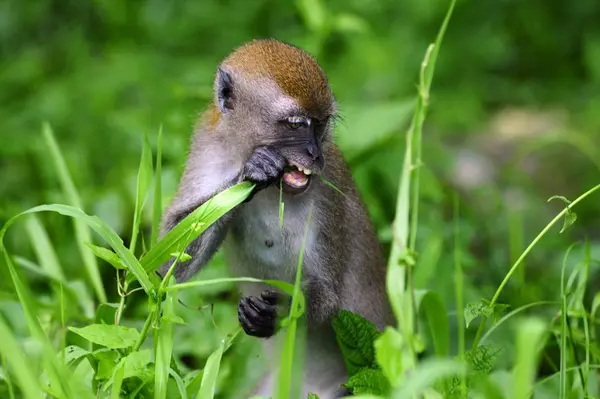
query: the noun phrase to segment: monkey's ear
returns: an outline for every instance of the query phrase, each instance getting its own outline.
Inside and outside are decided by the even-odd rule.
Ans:
[[[232,78],[230,74],[219,67],[217,73],[218,74],[217,81],[217,94],[219,110],[223,113],[233,110],[234,106],[235,99],[233,87],[233,82]]]

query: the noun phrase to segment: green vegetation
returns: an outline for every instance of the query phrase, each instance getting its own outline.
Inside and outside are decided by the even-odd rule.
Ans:
[[[239,398],[237,392],[248,392],[261,373],[260,345],[241,332],[236,316],[237,282],[259,280],[230,277],[220,254],[191,282],[176,284],[169,274],[162,280],[153,272],[168,258],[186,259],[186,245],[249,195],[253,185],[245,182],[216,195],[164,237],[158,238],[158,218],[178,182],[193,120],[211,96],[211,83],[218,60],[238,44],[253,37],[271,35],[307,48],[322,62],[340,102],[343,119],[336,133],[388,255],[388,294],[399,324],[380,331],[352,312],[340,312],[333,322],[350,376],[346,385],[360,398],[599,398],[600,341],[596,314],[600,304],[598,289],[600,197],[600,117],[596,110],[600,102],[600,8],[595,0],[579,0],[576,4],[542,1],[457,1],[371,2],[331,0],[196,2],[81,2],[76,5],[46,0],[27,2],[8,1],[0,5],[0,51],[5,61],[0,70],[0,123],[2,128],[0,212],[0,398],[56,397]],[[287,398],[294,387],[293,369],[305,305],[299,287],[300,267],[295,285],[265,280],[294,296],[290,313],[283,323],[286,336],[276,398]]]

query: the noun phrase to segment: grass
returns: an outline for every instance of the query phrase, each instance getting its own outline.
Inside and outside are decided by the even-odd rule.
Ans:
[[[275,399],[289,398],[297,379],[293,371],[301,354],[298,349],[305,303],[300,287],[304,250],[300,250],[295,284],[244,277],[205,278],[178,284],[171,276],[173,268],[161,279],[154,271],[172,257],[181,262],[187,245],[221,217],[247,198],[254,186],[244,182],[217,194],[164,236],[159,238],[159,223],[162,205],[162,127],[158,134],[155,162],[148,137],[144,137],[137,177],[131,239],[128,246],[107,222],[86,213],[49,124],[44,124],[42,133],[67,204],[40,205],[23,212],[9,220],[0,231],[0,246],[12,285],[10,298],[19,302],[24,328],[14,328],[15,321],[0,316],[1,384],[9,398],[40,398],[134,397],[211,399],[225,395],[227,383],[242,376],[227,374],[232,366],[227,357],[245,342],[239,326],[212,331],[218,336],[204,362],[193,370],[181,361],[177,331],[194,322],[184,316],[183,298],[190,292],[241,282],[262,282],[276,287],[293,296],[290,312],[283,324],[285,334]],[[426,49],[419,75],[417,99],[408,132],[396,203],[386,287],[398,324],[376,333],[363,319],[352,319],[350,330],[335,332],[362,337],[356,343],[366,364],[355,370],[348,383],[357,398],[532,398],[597,398],[600,357],[595,311],[600,307],[600,295],[595,295],[590,309],[586,294],[590,293],[590,269],[594,261],[589,240],[582,246],[584,255],[575,255],[575,245],[565,250],[557,301],[540,300],[506,311],[500,300],[512,281],[527,285],[523,262],[562,219],[562,233],[578,220],[574,210],[598,192],[600,183],[571,201],[559,196],[566,204],[519,255],[521,240],[526,237],[519,214],[510,213],[509,259],[514,260],[490,298],[466,304],[466,253],[461,226],[463,209],[456,193],[453,198],[453,301],[445,301],[445,293],[416,288],[415,279],[420,268],[430,268],[418,276],[433,275],[443,267],[418,253],[420,246],[422,171],[428,155],[423,152],[423,127],[427,113],[437,57],[454,8],[452,1],[435,42]],[[57,213],[71,218],[87,281],[85,285],[75,284],[66,271],[40,216],[45,213]],[[23,218],[26,234],[33,246],[37,262],[10,254],[3,241],[10,227]],[[106,265],[113,265],[117,278],[109,283],[119,287],[117,302],[113,304],[102,280],[97,257]],[[32,276],[50,283],[51,289],[44,296],[36,295]],[[149,241],[145,241],[144,211],[149,205],[152,197]],[[92,231],[106,243],[101,247],[92,243]],[[199,342],[210,334],[207,328],[196,332]],[[144,306],[136,308],[132,293],[143,300]],[[320,20],[310,20],[315,30],[323,29]],[[280,222],[284,222],[284,204],[280,197]],[[551,370],[541,375],[544,364],[551,364]],[[352,350],[344,349],[344,356],[352,356]],[[312,208],[305,226],[311,223]]]

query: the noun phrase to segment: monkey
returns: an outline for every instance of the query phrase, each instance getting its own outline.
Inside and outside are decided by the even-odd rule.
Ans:
[[[338,107],[324,71],[314,58],[299,47],[271,38],[250,40],[237,48],[218,64],[214,81],[213,100],[199,119],[192,137],[185,167],[177,191],[163,215],[160,234],[165,234],[190,213],[217,193],[242,181],[254,182],[256,186],[250,197],[214,223],[187,247],[186,251],[193,259],[175,265],[174,276],[178,282],[185,281],[197,273],[221,246],[232,273],[239,276],[294,282],[298,258],[304,239],[309,210],[313,210],[306,236],[301,288],[306,298],[306,343],[302,384],[303,399],[311,392],[323,399],[341,397],[349,393],[341,386],[347,379],[347,371],[331,325],[332,318],[339,308],[355,312],[373,323],[380,330],[394,322],[385,287],[386,268],[381,248],[371,221],[340,150],[334,142],[333,131],[338,113]],[[238,306],[238,320],[246,334],[263,340],[266,352],[272,355],[278,335],[276,321],[283,293],[263,284],[241,283],[242,296]],[[277,373],[273,365],[258,384],[254,394],[271,397]],[[280,195],[285,205],[282,227],[279,216]],[[163,276],[171,265],[171,260],[160,268]],[[332,183],[341,193],[326,183]]]

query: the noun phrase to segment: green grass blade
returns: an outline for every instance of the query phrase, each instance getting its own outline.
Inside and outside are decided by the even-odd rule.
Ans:
[[[175,315],[175,305],[177,301],[177,291],[171,291],[166,293],[166,298],[164,303],[161,324],[157,334],[158,338],[156,343],[155,364],[155,385],[154,390],[155,392],[154,399],[165,399],[167,395],[167,390],[172,352],[174,345],[174,326],[171,321]],[[171,278],[167,286],[172,285],[176,279]]]
[[[121,259],[123,263],[139,282],[143,289],[149,294],[154,295],[156,286],[158,285],[158,279],[153,273],[150,277],[144,270],[140,263],[130,250],[123,245],[123,242],[116,232],[102,220],[95,216],[89,216],[81,210],[71,206],[59,204],[37,206],[25,211],[11,218],[3,227],[0,231],[0,245],[3,250],[3,238],[8,228],[21,216],[38,212],[55,212],[78,219],[80,223],[86,225],[95,231],[108,243]]]
[[[0,234],[0,249],[4,254],[5,262],[7,266],[14,286],[25,316],[28,328],[32,337],[38,341],[42,348],[43,354],[42,358],[43,362],[43,366],[52,388],[61,398],[67,396],[70,391],[68,382],[64,377],[63,371],[56,359],[54,351],[48,338],[44,332],[38,320],[35,304],[32,294],[28,288],[19,277],[10,257],[3,246]]]
[[[164,288],[164,292],[168,292],[197,287],[228,283],[232,283],[247,282],[268,284],[277,288],[291,296],[295,295],[295,286],[287,282],[275,280],[265,280],[248,277],[234,277],[232,278],[221,278],[197,281],[191,281],[172,285]],[[305,308],[305,298],[302,292],[297,292],[299,304],[297,314],[301,314]]]
[[[198,391],[197,399],[210,399],[214,398],[218,374],[221,360],[224,350],[225,344],[225,340],[222,340],[221,344],[217,350],[210,355],[206,363],[199,392]]]
[[[571,244],[564,255],[561,271],[561,301],[560,324],[561,331],[560,334],[560,368],[559,397],[561,399],[567,399],[567,368],[568,346],[567,342],[568,334],[568,320],[567,295],[565,281],[565,276],[567,264],[567,260],[572,249],[574,248],[575,244]]]
[[[513,371],[514,392],[513,397],[516,399],[526,399],[530,398],[535,378],[538,361],[540,353],[540,346],[546,330],[546,325],[541,321],[537,319],[527,319],[522,321],[516,332],[516,362]]]
[[[125,370],[125,358],[123,358],[116,367],[113,377],[113,381],[111,393],[111,399],[120,399],[121,389],[124,378]]]
[[[192,379],[188,380],[185,386],[186,391],[188,396],[192,397],[194,393],[199,391],[202,380],[204,376],[204,370],[199,371]],[[226,353],[227,351],[232,345],[240,333],[241,333],[242,329],[240,326],[234,333],[229,335],[224,348],[223,353]]]
[[[26,219],[26,229],[39,263],[45,274],[46,274],[56,281],[66,282],[62,268],[45,229],[36,216],[32,215]]]
[[[52,132],[50,125],[46,122],[43,126],[43,136],[49,149],[50,155],[54,163],[62,189],[69,204],[77,208],[83,209],[82,203],[70,175],[64,159]],[[77,244],[85,267],[89,278],[98,299],[102,304],[107,301],[96,258],[85,244],[87,242],[92,243],[90,231],[88,227],[78,219],[74,219],[74,226]]]
[[[150,247],[152,248],[158,240],[160,229],[160,224],[162,213],[162,134],[163,130],[161,125],[158,135],[157,144],[156,165],[154,175],[154,186],[153,209],[153,215],[151,236]]]
[[[11,369],[20,387],[23,397],[29,399],[39,399],[42,395],[42,391],[36,376],[31,372],[34,368],[30,365],[17,340],[10,330],[1,316],[0,319],[0,351],[11,367]],[[4,371],[8,374],[8,369]]]
[[[423,391],[432,386],[438,381],[448,377],[464,373],[465,368],[463,364],[454,360],[442,359],[436,359],[421,363],[417,368],[412,371],[410,377],[405,384],[394,392],[390,397],[396,399],[417,398]]]
[[[539,306],[552,305],[556,306],[561,304],[559,302],[547,301],[540,301],[528,304],[527,304],[513,310],[505,315],[496,322],[482,337],[480,341],[480,345],[486,342],[490,335],[505,322],[509,319],[526,310],[535,307]]]
[[[458,333],[457,340],[458,355],[461,360],[464,360],[465,348],[465,332],[464,309],[464,281],[460,243],[460,206],[458,194],[455,194],[454,199],[454,282],[456,302],[457,322]],[[467,384],[465,375],[460,375],[460,379],[461,392],[465,398],[467,394]]]
[[[131,252],[135,254],[135,250],[141,222],[142,212],[146,201],[153,176],[152,153],[147,134],[145,134],[143,141],[142,152],[138,171],[136,191],[136,198],[134,216],[130,246]]]
[[[169,368],[169,374],[176,382],[178,389],[180,399],[187,399],[187,393],[184,381],[183,380],[173,369]]]
[[[162,264],[171,258],[171,254],[180,251],[179,247],[185,248],[189,243],[195,239],[212,224],[236,206],[246,199],[254,187],[254,184],[247,182],[243,182],[219,193],[194,211],[185,218],[156,243],[141,260],[141,263],[147,272],[154,272]],[[192,228],[194,233],[189,234]]]
[[[294,352],[296,341],[297,320],[300,316],[300,312],[302,268],[304,259],[307,238],[312,217],[313,208],[312,205],[309,209],[303,240],[298,259],[294,288],[290,310],[289,319],[289,323],[285,335],[284,346],[282,351],[280,364],[276,398],[281,399],[286,399],[290,397],[292,386],[292,375],[294,363]]]
[[[489,305],[493,307],[507,283],[526,257],[555,224],[563,218],[568,211],[569,213],[571,209],[580,202],[592,194],[600,189],[600,183],[585,192],[572,202],[560,212],[546,226],[533,240],[509,270],[497,289]],[[472,347],[475,348],[479,343],[480,337],[485,327],[487,319],[484,315],[480,324]]]
[[[428,321],[429,326],[433,341],[435,352],[438,357],[443,358],[449,356],[450,348],[450,330],[446,307],[440,295],[433,291],[428,291],[417,293],[417,300],[416,305],[420,312],[424,313]]]

